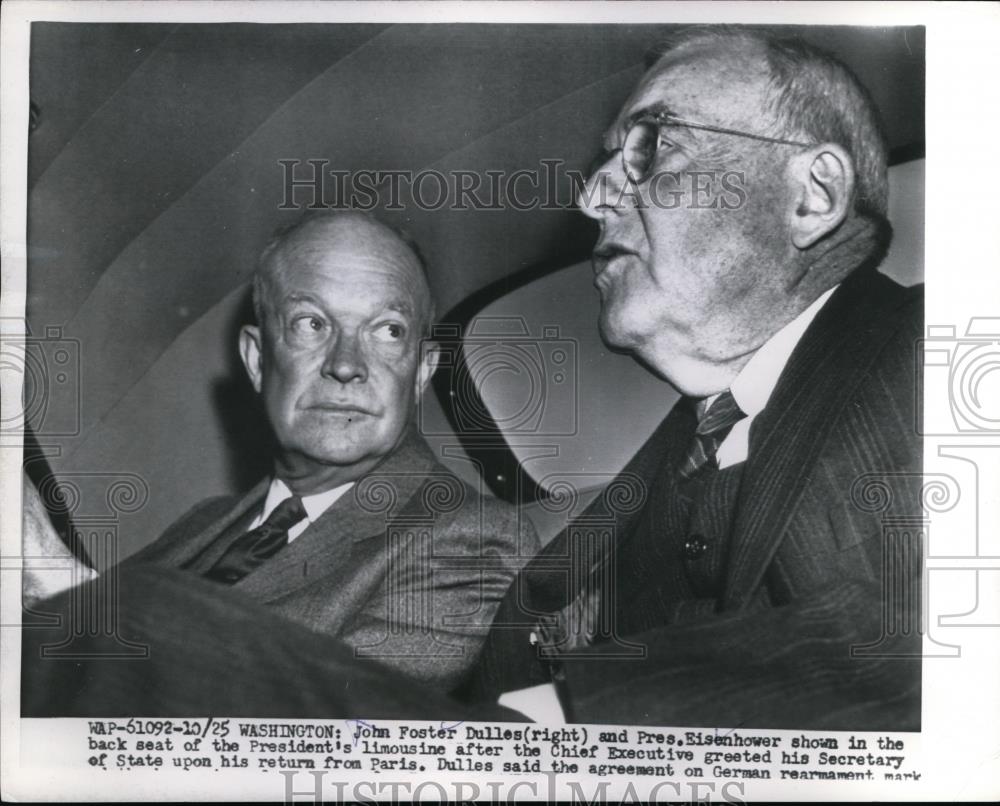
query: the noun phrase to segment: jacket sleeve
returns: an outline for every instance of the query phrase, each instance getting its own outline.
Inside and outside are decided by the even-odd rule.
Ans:
[[[419,680],[449,691],[476,661],[495,614],[510,585],[524,563],[539,550],[538,538],[530,521],[511,506],[497,500],[472,495],[468,504],[453,517],[441,518],[429,532],[416,531],[399,544],[388,564],[385,583],[374,598],[349,622],[339,636],[354,647],[357,657],[383,662]]]
[[[920,710],[920,636],[917,630],[888,632],[883,629],[883,598],[878,583],[850,582],[832,586],[794,603],[752,612],[725,613],[709,619],[657,629],[629,639],[646,646],[647,656],[638,661],[564,655],[561,662],[563,699],[570,704],[571,720],[590,723],[658,724],[731,728],[739,726],[844,730],[918,730]]]

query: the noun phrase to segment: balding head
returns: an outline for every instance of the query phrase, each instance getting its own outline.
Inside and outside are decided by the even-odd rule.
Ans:
[[[253,280],[253,309],[258,324],[263,326],[267,318],[270,302],[283,277],[297,266],[321,260],[326,256],[337,255],[347,256],[361,254],[374,261],[381,261],[396,267],[412,288],[413,303],[420,316],[421,332],[428,334],[436,314],[435,306],[428,282],[426,265],[418,245],[406,233],[388,226],[370,214],[349,210],[310,212],[293,224],[278,231],[262,250]]]
[[[580,195],[582,211],[598,222],[602,231],[594,251],[595,284],[601,294],[600,332],[610,345],[631,351],[688,395],[705,396],[725,390],[752,355],[779,330],[854,269],[880,257],[889,240],[877,235],[885,207],[885,160],[874,115],[864,92],[842,65],[807,46],[786,44],[748,30],[695,31],[674,42],[644,75],[605,134],[603,161]],[[741,188],[735,203],[726,198],[727,181]],[[664,205],[663,186],[673,194]]]
[[[733,64],[763,76],[767,90],[757,128],[775,136],[821,143],[830,142],[842,147],[853,161],[856,177],[852,205],[855,214],[872,221],[878,229],[878,254],[871,256],[874,262],[880,261],[888,248],[892,232],[887,218],[888,202],[888,147],[876,105],[868,91],[849,68],[833,55],[799,38],[735,26],[692,27],[672,37],[651,55],[648,61],[653,70],[668,57],[675,58],[684,53],[713,49],[729,56]]]

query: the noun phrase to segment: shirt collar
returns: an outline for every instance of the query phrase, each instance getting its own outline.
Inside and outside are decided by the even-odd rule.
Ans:
[[[753,418],[764,409],[794,349],[818,312],[838,286],[833,286],[821,295],[807,308],[775,334],[757,350],[731,384],[730,390],[736,402],[748,418]]]
[[[349,482],[332,489],[307,496],[302,496],[303,506],[306,512],[306,518],[309,523],[313,523],[337,500],[353,486],[354,482]],[[292,492],[284,482],[276,478],[271,483],[264,503],[261,520],[265,520],[276,507],[284,500],[292,496]]]

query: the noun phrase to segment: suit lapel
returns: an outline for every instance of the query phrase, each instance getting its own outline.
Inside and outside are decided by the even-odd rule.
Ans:
[[[287,547],[238,582],[233,587],[263,602],[283,598],[335,569],[348,570],[355,544],[385,535],[389,521],[400,514],[426,480],[436,464],[434,455],[412,427],[398,449],[373,471],[361,479]]]
[[[238,501],[226,514],[189,540],[185,540],[180,543],[172,557],[167,558],[170,564],[178,567],[183,566],[193,560],[198,560],[191,569],[199,574],[215,563],[232,541],[242,533],[234,532],[230,541],[218,539],[238,521],[261,507],[270,483],[269,479],[264,479],[258,483]]]
[[[751,427],[749,452],[734,526],[724,605],[728,609],[745,607],[759,587],[806,486],[810,473],[842,410],[875,359],[882,346],[899,324],[893,312],[907,300],[902,288],[873,270],[861,270],[843,283],[813,321],[792,354],[766,407]]]

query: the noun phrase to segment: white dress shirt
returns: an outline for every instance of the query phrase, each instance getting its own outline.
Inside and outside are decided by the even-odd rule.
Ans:
[[[747,460],[750,427],[754,419],[765,407],[792,353],[811,322],[838,286],[834,286],[819,297],[806,309],[763,344],[751,358],[731,384],[730,389],[735,401],[746,416],[735,424],[717,450],[718,467],[722,469]],[[709,406],[719,395],[712,395],[707,402]]]
[[[354,485],[353,481],[329,490],[308,496],[302,496],[303,506],[306,512],[306,518],[296,524],[288,530],[288,539],[289,543],[298,537],[347,491]],[[261,512],[249,527],[248,531],[260,526],[278,505],[293,494],[286,484],[276,477],[271,483]]]

